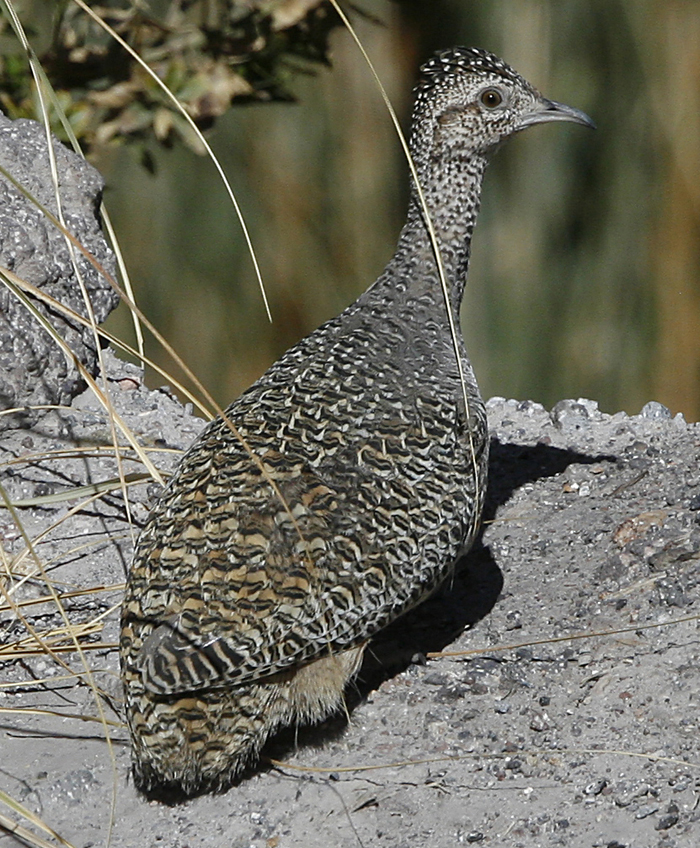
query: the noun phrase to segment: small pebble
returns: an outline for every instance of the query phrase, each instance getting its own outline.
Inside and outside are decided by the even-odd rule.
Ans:
[[[600,779],[589,784],[585,787],[583,791],[585,795],[596,796],[600,794],[607,785],[607,781],[604,779]]]
[[[652,804],[644,804],[638,808],[635,814],[635,819],[642,819],[652,815],[659,811],[659,806]]]
[[[423,683],[431,685],[442,686],[446,685],[449,681],[447,675],[437,672],[429,672],[423,679]]]
[[[679,819],[679,809],[676,803],[672,803],[667,807],[666,814],[662,816],[656,824],[655,828],[657,831],[669,829],[677,824]]]
[[[550,728],[550,723],[548,715],[543,712],[537,712],[532,716],[530,723],[530,728],[536,732],[542,732]]]
[[[650,401],[643,407],[640,413],[641,416],[648,419],[671,419],[672,417],[671,411],[667,407],[660,403],[655,401]]]

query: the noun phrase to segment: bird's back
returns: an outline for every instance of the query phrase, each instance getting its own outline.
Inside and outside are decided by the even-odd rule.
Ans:
[[[478,519],[486,454],[485,414],[468,363],[469,421],[466,415],[451,345],[430,338],[431,328],[417,317],[382,313],[382,304],[367,296],[293,348],[205,430],[188,451],[141,533],[128,585],[124,619],[129,637],[124,648],[125,668],[143,676],[154,693],[169,694],[225,683],[236,684],[260,679],[300,663],[355,647],[429,593],[443,578],[462,549],[471,541]],[[210,662],[197,654],[206,645]]]

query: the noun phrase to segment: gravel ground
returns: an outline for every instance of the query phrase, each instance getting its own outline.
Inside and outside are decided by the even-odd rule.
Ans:
[[[694,848],[700,844],[700,734],[700,631],[697,618],[700,593],[700,429],[652,402],[637,416],[601,414],[593,401],[562,401],[550,413],[538,404],[493,398],[488,405],[493,440],[490,491],[483,538],[449,583],[431,600],[380,635],[348,700],[349,716],[276,739],[268,752],[288,764],[284,769],[265,764],[228,792],[170,806],[140,798],[130,782],[128,740],[123,726],[110,727],[113,760],[100,725],[73,718],[98,714],[93,692],[45,654],[0,662],[0,787],[78,848],[107,845],[135,848],[257,848],[383,846],[414,848],[459,845]],[[7,510],[0,512],[0,535],[13,572],[0,578],[15,600],[33,600],[48,594],[36,560],[41,562],[57,592],[106,587],[62,602],[73,625],[90,623],[95,645],[85,656],[106,696],[101,702],[107,718],[120,723],[116,651],[118,584],[123,581],[133,541],[122,497],[110,492],[69,516],[78,501],[46,502],[16,511],[37,555],[23,554],[26,544]],[[110,439],[107,417],[92,395],[83,394],[71,408],[2,439],[0,478],[13,501],[55,494],[116,476],[115,460],[94,447]],[[108,356],[114,404],[162,469],[170,466],[202,425],[165,390],[148,392],[137,368]],[[0,632],[5,646],[27,636],[27,627],[44,633],[64,626],[53,601],[21,606],[21,618],[0,599]],[[134,524],[143,522],[153,489],[134,483],[129,489]],[[84,453],[47,459],[47,453],[79,445]],[[76,670],[82,663],[74,652],[56,654]],[[0,848],[23,844],[16,836],[3,835]],[[143,470],[127,461],[126,473]]]

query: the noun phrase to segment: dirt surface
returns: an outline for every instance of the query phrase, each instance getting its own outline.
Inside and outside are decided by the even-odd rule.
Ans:
[[[700,630],[697,619],[700,594],[700,428],[651,403],[641,416],[603,415],[591,401],[563,401],[550,413],[536,403],[492,399],[488,405],[493,438],[489,500],[482,542],[438,595],[380,635],[348,700],[350,715],[276,740],[269,751],[289,764],[283,769],[264,764],[228,792],[170,806],[140,798],[129,779],[129,743],[119,713],[116,605],[133,541],[121,494],[107,493],[70,515],[81,500],[49,502],[49,496],[117,476],[114,456],[95,447],[110,440],[108,418],[95,398],[85,393],[67,411],[3,438],[0,477],[12,501],[42,497],[40,504],[16,509],[24,531],[34,542],[32,556],[8,510],[0,511],[0,528],[6,563],[0,579],[14,601],[44,598],[49,580],[73,627],[86,626],[84,657],[105,694],[100,703],[110,726],[113,760],[101,724],[74,718],[99,714],[86,674],[79,683],[54,658],[42,653],[0,663],[0,788],[78,848],[101,845],[165,848],[257,848],[383,846],[414,848],[459,845],[694,848],[700,844]],[[139,369],[109,357],[113,402],[160,468],[168,469],[202,425],[166,392],[145,390]],[[0,638],[4,651],[66,627],[53,599],[12,609],[0,598]],[[129,487],[133,524],[143,523],[153,489],[144,483]],[[75,671],[83,667],[75,650],[55,654]],[[1,835],[0,848],[23,844],[15,835]],[[427,654],[442,650],[463,654],[426,659]],[[135,462],[125,462],[126,473],[144,470]],[[31,830],[21,815],[0,809]],[[48,451],[71,450],[47,460]]]

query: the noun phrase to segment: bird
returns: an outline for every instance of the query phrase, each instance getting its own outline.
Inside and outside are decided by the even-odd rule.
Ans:
[[[122,607],[120,657],[135,784],[144,792],[174,791],[188,795],[227,788],[258,761],[262,745],[281,727],[317,723],[344,707],[344,690],[357,674],[366,647],[375,634],[430,595],[442,583],[473,542],[479,526],[487,480],[488,432],[485,408],[458,324],[484,172],[492,153],[511,135],[536,124],[563,120],[593,127],[592,119],[579,110],[547,99],[505,62],[483,49],[457,47],[437,52],[419,69],[408,145],[414,165],[407,216],[394,255],[376,281],[349,307],[292,347],[195,439],[157,500],[137,540]]]

